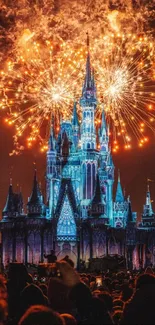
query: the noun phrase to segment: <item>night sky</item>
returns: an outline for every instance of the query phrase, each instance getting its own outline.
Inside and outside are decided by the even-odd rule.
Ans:
[[[108,35],[112,32],[135,33],[141,37],[141,30],[148,35],[154,35],[155,26],[154,13],[154,1],[123,1],[115,0],[93,1],[53,0],[40,1],[24,0],[17,0],[5,1],[0,1],[0,68],[4,68],[5,59],[16,57],[19,49],[24,51],[27,47],[27,40],[23,44],[23,39],[24,31],[29,32],[33,40],[43,44],[42,40],[47,39],[53,39],[59,42],[61,38],[65,41],[69,40],[76,43],[79,39],[85,42],[86,32],[90,32],[92,42],[98,38],[103,32]],[[21,155],[9,157],[9,153],[14,149],[13,144],[13,137],[15,130],[4,123],[4,114],[0,115],[0,151],[1,155],[0,164],[0,215],[5,204],[8,191],[10,176],[12,180],[15,193],[21,186],[24,199],[25,207],[29,196],[31,194],[34,170],[34,162],[36,162],[38,179],[41,184],[43,193],[45,197],[45,187],[46,157],[45,153],[40,153],[38,147],[28,150],[23,151]],[[154,182],[150,182],[150,187],[152,200],[155,200],[155,135],[149,134],[149,141],[144,148],[137,148],[127,151],[123,150],[113,155],[115,167],[115,179],[117,179],[117,170],[120,169],[122,186],[126,191],[126,195],[131,195],[132,207],[133,211],[137,211],[140,217],[145,201],[147,182],[147,178],[154,180]],[[154,201],[153,206],[155,211],[155,203]],[[117,187],[115,182],[114,190]],[[31,39],[28,44],[31,45]]]
[[[0,165],[0,214],[5,204],[9,184],[10,174],[11,173],[13,181],[13,187],[14,191],[18,191],[20,186],[21,186],[24,199],[24,204],[26,205],[28,197],[31,193],[34,169],[34,163],[36,160],[38,176],[38,179],[41,184],[43,193],[45,194],[45,177],[46,165],[45,154],[40,153],[38,148],[34,148],[30,150],[25,150],[21,155],[9,157],[9,153],[13,150],[13,128],[7,127],[1,118],[0,127],[0,150],[1,154]],[[133,211],[137,211],[139,216],[141,215],[143,205],[145,201],[147,178],[155,180],[155,139],[152,134],[150,141],[144,149],[138,148],[128,151],[121,151],[113,156],[115,167],[115,180],[117,175],[117,169],[120,168],[121,176],[122,187],[126,189],[126,195],[131,194],[132,206]],[[155,182],[150,182],[151,198],[155,201]],[[155,203],[153,202],[154,211],[155,209]]]

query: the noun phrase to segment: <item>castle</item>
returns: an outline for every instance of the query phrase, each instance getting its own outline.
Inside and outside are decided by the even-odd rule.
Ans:
[[[46,172],[47,190],[47,204],[45,205],[35,170],[32,192],[27,204],[27,214],[23,210],[23,203],[22,194],[13,192],[12,183],[10,186],[0,225],[2,240],[2,262],[5,266],[9,261],[15,261],[36,264],[44,261],[44,253],[54,249],[59,259],[67,254],[79,265],[81,259],[87,261],[91,258],[112,254],[119,254],[125,257],[129,268],[144,266],[155,263],[154,253],[155,241],[155,215],[152,209],[149,187],[147,191],[146,200],[143,211],[141,223],[136,223],[136,213],[132,213],[130,198],[126,199],[123,193],[119,174],[115,199],[113,199],[114,167],[109,144],[109,134],[103,110],[102,115],[102,122],[98,134],[95,127],[95,114],[97,103],[97,97],[94,76],[90,63],[90,54],[88,50],[85,78],[80,103],[82,114],[82,121],[80,126],[77,113],[76,102],[74,104],[72,121],[65,120],[61,124],[60,131],[56,140],[53,126],[51,129],[47,154],[47,168]]]

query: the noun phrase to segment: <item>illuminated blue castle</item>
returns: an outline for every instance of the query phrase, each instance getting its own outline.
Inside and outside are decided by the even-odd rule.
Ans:
[[[86,75],[82,91],[82,96],[80,100],[82,112],[82,121],[81,125],[79,124],[76,106],[76,101],[74,104],[72,121],[65,121],[61,123],[60,132],[56,141],[52,128],[49,143],[49,149],[47,153],[47,196],[49,204],[49,217],[54,217],[58,220],[56,233],[58,240],[70,240],[77,237],[77,229],[76,224],[77,220],[86,220],[90,217],[102,219],[102,223],[115,227],[124,227],[126,224],[128,205],[124,198],[119,177],[115,205],[113,205],[114,166],[111,153],[109,147],[109,140],[108,131],[103,111],[102,116],[102,120],[101,127],[99,131],[98,140],[95,126],[95,114],[97,102],[96,89],[94,80],[94,76],[91,70],[90,63],[90,56],[88,52],[86,67]],[[99,142],[99,146],[97,146],[97,141]],[[100,147],[99,151],[97,147]]]
[[[60,131],[56,140],[53,126],[51,130],[47,155],[47,169],[46,173],[47,183],[47,205],[44,204],[42,195],[38,184],[36,172],[34,178],[32,193],[27,204],[27,215],[23,211],[23,203],[21,193],[17,194],[13,193],[12,185],[10,185],[8,196],[1,223],[2,239],[2,258],[4,265],[8,260],[29,263],[37,263],[44,260],[43,253],[54,249],[59,259],[67,254],[74,260],[79,263],[80,259],[87,261],[91,258],[111,254],[120,254],[126,256],[128,265],[141,265],[145,263],[144,250],[148,249],[154,251],[154,237],[147,237],[152,235],[152,229],[155,225],[155,217],[152,209],[149,189],[148,192],[141,225],[136,225],[136,213],[132,213],[130,199],[125,199],[122,189],[119,172],[115,199],[113,199],[114,167],[109,142],[109,134],[103,110],[101,126],[97,134],[95,126],[95,114],[97,103],[97,98],[94,74],[90,64],[90,55],[88,50],[86,66],[86,73],[80,103],[82,114],[82,121],[80,125],[78,118],[76,102],[74,104],[72,120],[61,122]]]

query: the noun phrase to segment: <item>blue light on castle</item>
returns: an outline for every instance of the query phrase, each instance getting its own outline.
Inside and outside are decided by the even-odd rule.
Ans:
[[[46,177],[47,185],[47,205],[44,204],[43,197],[40,190],[35,171],[32,193],[27,204],[27,213],[23,213],[23,201],[21,193],[17,194],[13,192],[12,184],[10,184],[8,196],[1,223],[2,243],[2,261],[6,266],[7,260],[28,263],[44,262],[44,252],[54,248],[59,259],[67,254],[78,263],[81,258],[87,262],[89,258],[102,256],[108,254],[120,254],[125,256],[129,267],[137,267],[146,263],[146,249],[152,252],[151,262],[155,263],[153,254],[155,243],[155,238],[153,230],[155,230],[155,216],[152,209],[149,187],[148,189],[141,223],[136,225],[136,213],[132,213],[130,198],[125,198],[122,189],[119,172],[115,199],[113,199],[114,167],[109,142],[109,134],[103,109],[102,116],[102,122],[98,134],[95,127],[95,114],[97,103],[97,94],[94,77],[94,73],[91,67],[89,50],[86,65],[86,73],[80,100],[80,104],[82,112],[82,123],[79,123],[76,105],[74,101],[72,121],[61,121],[60,131],[56,139],[52,125],[48,144]]]

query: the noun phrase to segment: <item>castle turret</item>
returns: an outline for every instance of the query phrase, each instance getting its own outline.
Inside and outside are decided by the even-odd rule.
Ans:
[[[116,192],[115,202],[123,203],[124,201],[124,197],[121,184],[120,177],[120,173],[118,170],[118,180]]]
[[[19,193],[15,193],[13,192],[12,181],[10,181],[9,190],[8,189],[8,194],[5,206],[2,213],[3,217],[14,217],[19,215],[22,214],[23,210],[23,201],[21,192]]]
[[[100,151],[104,153],[107,152],[108,152],[109,146],[108,148],[109,142],[109,138],[108,131],[106,123],[104,111],[102,111],[102,114],[101,127],[99,131],[99,137],[100,147]]]
[[[12,213],[14,212],[14,196],[13,192],[12,183],[10,183],[7,197],[5,206],[3,210],[3,216],[8,216]]]
[[[48,204],[50,199],[50,193],[54,190],[50,187],[53,187],[51,180],[53,178],[55,178],[56,170],[56,141],[54,133],[54,127],[52,126],[48,145],[47,158],[47,169],[46,173],[47,183],[47,188],[46,197]],[[59,148],[58,152],[60,150],[60,146]]]
[[[146,200],[146,202],[144,206],[143,207],[142,221],[142,225],[146,227],[153,226],[155,226],[155,215],[153,211],[152,206],[150,190],[149,185],[147,185]]]
[[[70,146],[70,142],[67,135],[66,131],[64,130],[62,134],[61,150],[61,154],[63,157],[67,157],[69,154]]]
[[[32,192],[30,198],[28,200],[27,206],[28,216],[41,216],[44,212],[44,208],[43,197],[41,193],[37,179],[37,174],[35,169],[33,184]]]
[[[89,213],[91,217],[96,217],[103,216],[104,214],[104,206],[102,202],[101,190],[100,185],[100,181],[98,173],[97,172],[96,184],[94,196],[90,205],[91,209],[90,207],[90,211]]]
[[[132,223],[133,225],[134,220],[133,219],[133,215],[131,205],[130,197],[128,197],[128,209],[127,218],[126,223],[127,221],[127,226],[131,225]]]
[[[79,130],[80,132],[79,126],[79,122],[77,112],[76,102],[74,102],[73,115],[72,121],[73,137],[73,142],[76,149],[79,141]]]
[[[107,187],[106,185],[107,191],[107,211],[107,215],[109,219],[109,223],[112,227],[114,225],[113,214],[113,192],[114,174],[114,166],[112,157],[110,147],[109,149],[106,163],[106,167],[107,181],[106,179]]]
[[[147,185],[146,201],[145,205],[143,207],[143,216],[147,216],[149,217],[153,215],[153,211],[152,206],[151,198],[149,185]]]
[[[52,126],[51,131],[48,144],[48,150],[50,151],[54,151],[55,149],[55,140],[54,129]]]
[[[120,177],[120,173],[118,170],[118,179],[116,193],[114,204],[114,226],[117,227],[123,227],[123,229],[126,225],[128,210],[128,203],[124,196],[122,189]]]
[[[81,182],[81,187],[82,191],[81,195],[84,205],[88,205],[94,196],[95,184],[97,169],[96,143],[96,133],[94,117],[96,107],[97,103],[96,96],[96,89],[94,79],[94,74],[91,68],[90,62],[89,43],[89,38],[87,34],[87,46],[88,50],[86,66],[86,74],[82,91],[82,95],[80,100],[80,104],[82,108],[82,114],[81,137],[81,157],[80,155],[81,163],[81,171],[82,175]]]
[[[82,117],[81,138],[81,148],[86,150],[89,149],[96,149],[96,133],[95,128],[94,115],[97,103],[96,94],[96,89],[94,79],[94,74],[91,69],[90,61],[89,44],[89,38],[87,35],[87,44],[88,50],[86,66],[86,74],[84,84],[82,91],[82,96],[80,100],[80,104],[82,108]]]

